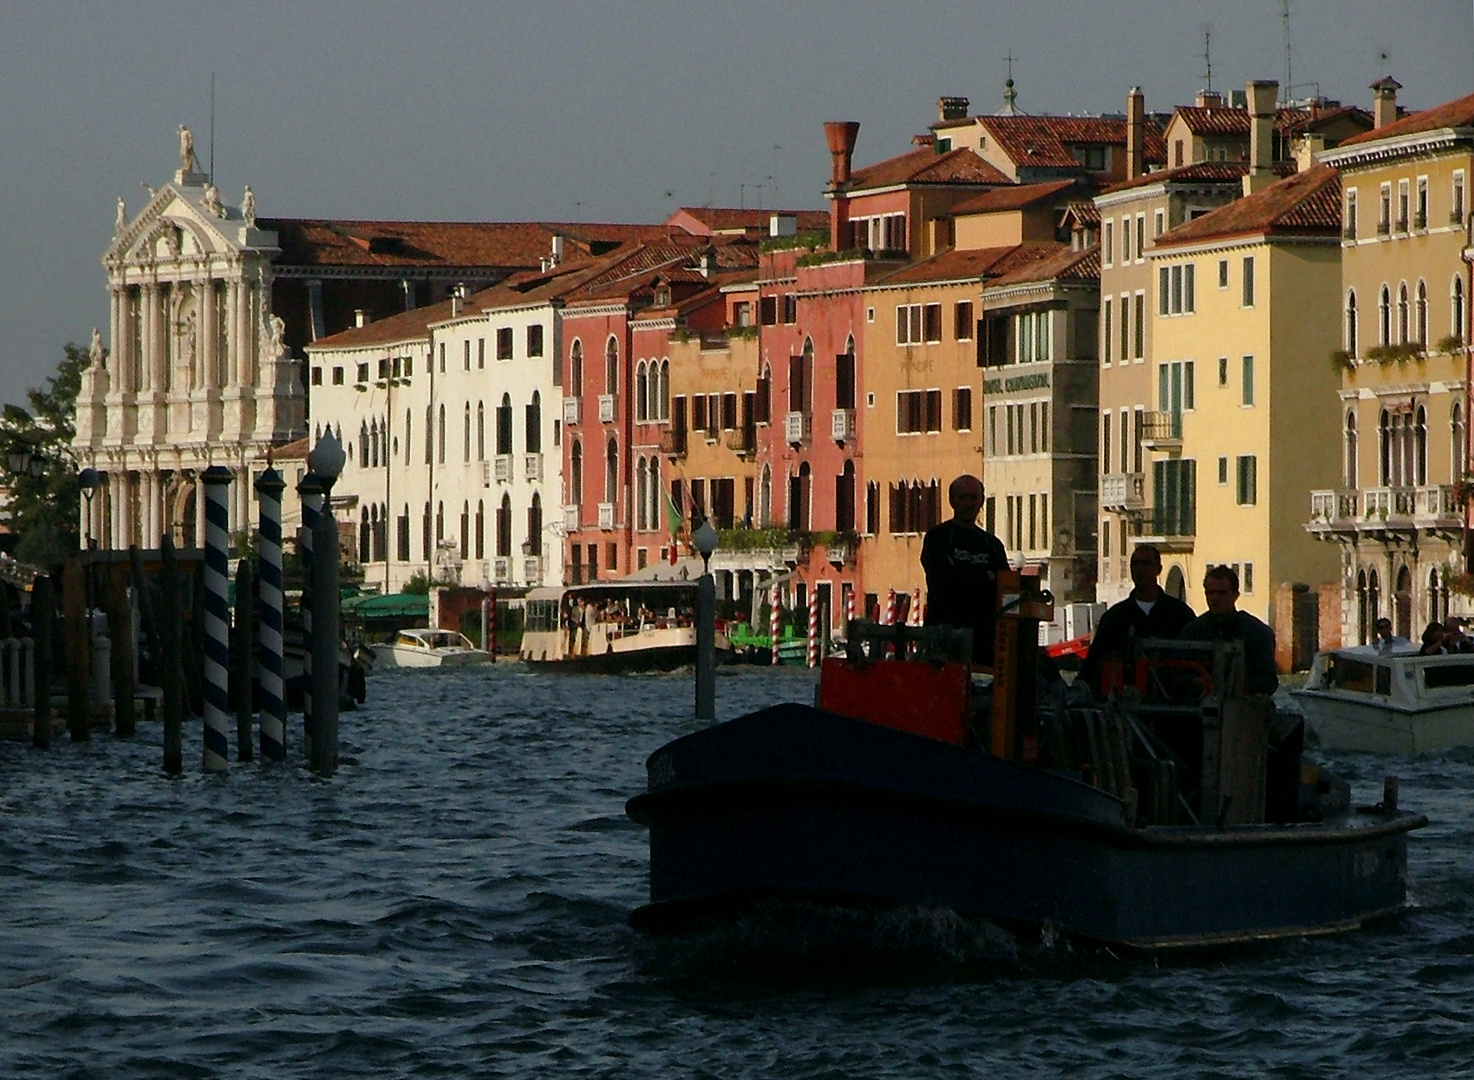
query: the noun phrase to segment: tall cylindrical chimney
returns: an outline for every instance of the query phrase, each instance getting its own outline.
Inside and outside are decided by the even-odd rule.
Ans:
[[[1129,90],[1126,111],[1126,180],[1134,180],[1145,172],[1145,116],[1143,92],[1139,86]]]
[[[854,121],[831,121],[824,124],[825,133],[829,151],[831,155],[831,171],[830,186],[836,188],[849,182],[851,176],[852,160],[860,124]]]
[[[1374,91],[1374,128],[1381,128],[1397,119],[1397,92],[1402,85],[1388,75],[1369,87]]]
[[[1278,82],[1273,80],[1252,80],[1246,83],[1246,97],[1250,120],[1250,153],[1249,170],[1244,179],[1244,194],[1250,194],[1273,182],[1273,144]]]

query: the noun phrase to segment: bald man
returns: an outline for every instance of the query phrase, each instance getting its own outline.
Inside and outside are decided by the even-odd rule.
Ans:
[[[994,662],[994,634],[997,600],[997,573],[1009,567],[1005,548],[998,538],[976,524],[985,493],[980,479],[965,474],[952,481],[948,494],[954,517],[931,528],[924,537],[921,559],[927,582],[926,624],[972,628],[974,635],[974,662],[989,665]]]

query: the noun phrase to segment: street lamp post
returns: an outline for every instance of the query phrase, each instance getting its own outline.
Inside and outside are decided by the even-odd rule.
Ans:
[[[94,595],[94,540],[92,528],[93,520],[93,500],[101,483],[101,477],[96,469],[90,466],[79,471],[78,481],[85,504],[85,519],[84,530],[85,548],[84,585],[85,623],[87,640],[86,654],[92,669],[89,681],[89,697],[103,702],[107,696],[107,673],[101,669],[94,629],[93,599]]]
[[[718,535],[709,518],[693,533],[693,542],[703,559],[703,572],[698,581],[696,623],[696,667],[695,714],[697,719],[715,721],[715,584],[709,569],[710,557],[717,547]]]

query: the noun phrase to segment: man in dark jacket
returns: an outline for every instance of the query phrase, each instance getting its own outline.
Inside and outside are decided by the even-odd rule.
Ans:
[[[1243,642],[1247,691],[1252,694],[1273,694],[1279,686],[1275,661],[1275,635],[1270,627],[1249,613],[1238,610],[1239,585],[1237,573],[1225,564],[1209,568],[1205,575],[1204,588],[1208,611],[1186,625],[1178,636],[1187,640],[1211,641],[1216,640]]]
[[[991,666],[994,660],[994,635],[997,601],[997,573],[1009,567],[1005,548],[996,536],[978,526],[977,518],[983,502],[983,485],[978,478],[966,474],[955,479],[949,487],[949,501],[955,516],[929,529],[924,538],[920,559],[926,576],[928,594],[925,624],[972,628],[974,636],[974,662]]]
[[[1182,601],[1165,592],[1158,583],[1162,568],[1160,552],[1154,545],[1142,544],[1135,548],[1129,562],[1133,588],[1128,597],[1111,607],[1098,622],[1078,678],[1098,695],[1101,691],[1101,667],[1106,660],[1127,659],[1133,651],[1134,641],[1143,638],[1177,638],[1183,627],[1195,618],[1193,610]]]

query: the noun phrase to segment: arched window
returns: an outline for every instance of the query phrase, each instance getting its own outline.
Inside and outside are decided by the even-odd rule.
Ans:
[[[1391,482],[1394,449],[1392,420],[1388,410],[1384,409],[1380,411],[1378,437],[1379,449],[1379,485],[1388,486]]]
[[[607,442],[605,465],[604,502],[613,504],[617,501],[618,483],[618,448],[616,440],[612,438]]]
[[[470,533],[471,517],[469,504],[468,500],[463,502],[463,508],[460,517],[459,542],[459,551],[460,557],[463,562],[470,557]]]
[[[1357,420],[1355,409],[1348,409],[1345,416],[1344,437],[1344,483],[1346,488],[1354,490],[1358,487],[1358,458]]]
[[[665,510],[660,470],[660,458],[652,455],[648,460],[648,490],[647,497],[649,507],[650,529],[655,532],[663,532],[662,522]]]
[[[1413,473],[1412,480],[1415,486],[1421,487],[1427,484],[1427,419],[1425,406],[1420,404],[1416,410],[1413,437]]]
[[[361,508],[359,532],[359,549],[358,556],[360,564],[369,562],[371,553],[370,549],[371,527],[369,508],[365,506]]]
[[[369,467],[369,445],[368,426],[366,421],[361,422],[359,441],[359,463],[360,467],[365,469]]]
[[[1428,582],[1428,592],[1425,616],[1425,621],[1442,621],[1444,616],[1439,614],[1439,576],[1437,568],[1430,570]]]
[[[536,558],[540,558],[542,553],[542,543],[541,539],[543,528],[542,506],[540,493],[534,492],[527,514],[527,541],[530,546],[530,554]]]
[[[513,453],[513,409],[509,393],[504,393],[501,403],[498,407],[496,419],[496,451],[498,455],[509,455]]]
[[[424,505],[421,525],[422,559],[428,563],[432,562],[434,557],[433,518],[431,504],[427,501]]]
[[[1450,409],[1450,449],[1451,453],[1450,476],[1452,483],[1458,483],[1464,479],[1466,472],[1466,434],[1464,412],[1461,403],[1455,402]]]
[[[1368,574],[1367,594],[1368,628],[1374,627],[1376,621],[1380,613],[1379,604],[1380,596],[1379,579],[1376,569],[1371,569]]]
[[[478,500],[475,516],[475,559],[485,559],[485,523],[484,500]]]
[[[435,542],[437,546],[444,541],[445,537],[444,532],[444,501],[437,501],[435,519]]]
[[[476,412],[476,441],[477,461],[486,461],[484,402],[478,401]]]
[[[1379,295],[1379,337],[1378,344],[1387,346],[1391,341],[1391,307],[1390,290],[1384,283]]]
[[[463,409],[463,461],[467,463],[471,462],[471,412],[470,403],[466,402]]]
[[[412,442],[411,433],[412,410],[406,409],[405,413],[404,428],[405,462],[406,466],[410,465],[412,460],[411,455],[411,448]],[[409,555],[405,554],[404,558],[407,561]],[[409,513],[406,510],[406,519]]]
[[[669,370],[669,359],[663,359],[660,364],[658,378],[658,391],[656,397],[658,409],[658,417],[661,421],[670,419]]]
[[[770,528],[772,519],[771,513],[772,501],[772,480],[771,469],[768,464],[764,464],[762,470],[759,483],[757,520],[759,528]]]
[[[1465,302],[1463,282],[1461,276],[1455,275],[1453,279],[1450,292],[1451,312],[1451,335],[1462,340],[1464,335],[1466,317],[1464,307]]]
[[[1347,296],[1345,314],[1345,349],[1353,357],[1358,356],[1357,325],[1357,312],[1356,295],[1354,290],[1349,290]]]
[[[649,409],[650,396],[646,380],[647,368],[645,361],[641,360],[637,363],[635,373],[635,419],[641,423],[650,420]]]
[[[442,404],[439,409],[437,438],[438,448],[438,464],[445,464],[446,424],[446,413],[445,406]]]
[[[504,558],[512,555],[512,506],[509,494],[504,493],[501,503],[497,510],[496,525],[496,534],[497,555]]]
[[[570,368],[568,385],[570,396],[578,397],[583,394],[583,351],[580,339],[575,339],[570,348]]]
[[[1404,282],[1399,285],[1397,314],[1398,322],[1398,340],[1399,344],[1405,344],[1409,341],[1410,327],[1408,292],[1407,284]]]
[[[1415,340],[1421,347],[1426,348],[1428,344],[1428,303],[1426,283],[1420,279],[1417,284],[1415,295]]]
[[[605,393],[610,395],[618,392],[618,344],[616,338],[612,335],[607,339],[605,357]]]
[[[852,459],[846,459],[842,470],[836,479],[835,528],[840,531],[849,531],[855,528],[855,470]]]
[[[569,501],[571,505],[580,506],[583,498],[583,455],[580,441],[574,440],[570,449]]]
[[[802,462],[796,474],[790,475],[789,486],[789,517],[788,528],[795,530],[805,530],[809,529],[810,511],[810,498],[812,471],[808,462]]]
[[[647,509],[648,489],[648,472],[647,459],[642,456],[637,460],[636,469],[636,530],[643,532],[649,529],[649,517]]]
[[[434,426],[434,415],[433,406],[427,405],[426,410],[425,433],[425,444],[424,463],[428,465],[432,463],[433,454],[436,441]]]
[[[525,410],[525,451],[529,454],[541,454],[540,391],[534,390],[530,401]]]
[[[1367,644],[1368,634],[1368,628],[1372,625],[1369,619],[1368,596],[1368,586],[1366,573],[1364,569],[1358,571],[1356,584],[1357,604],[1357,635],[1359,644]]]

